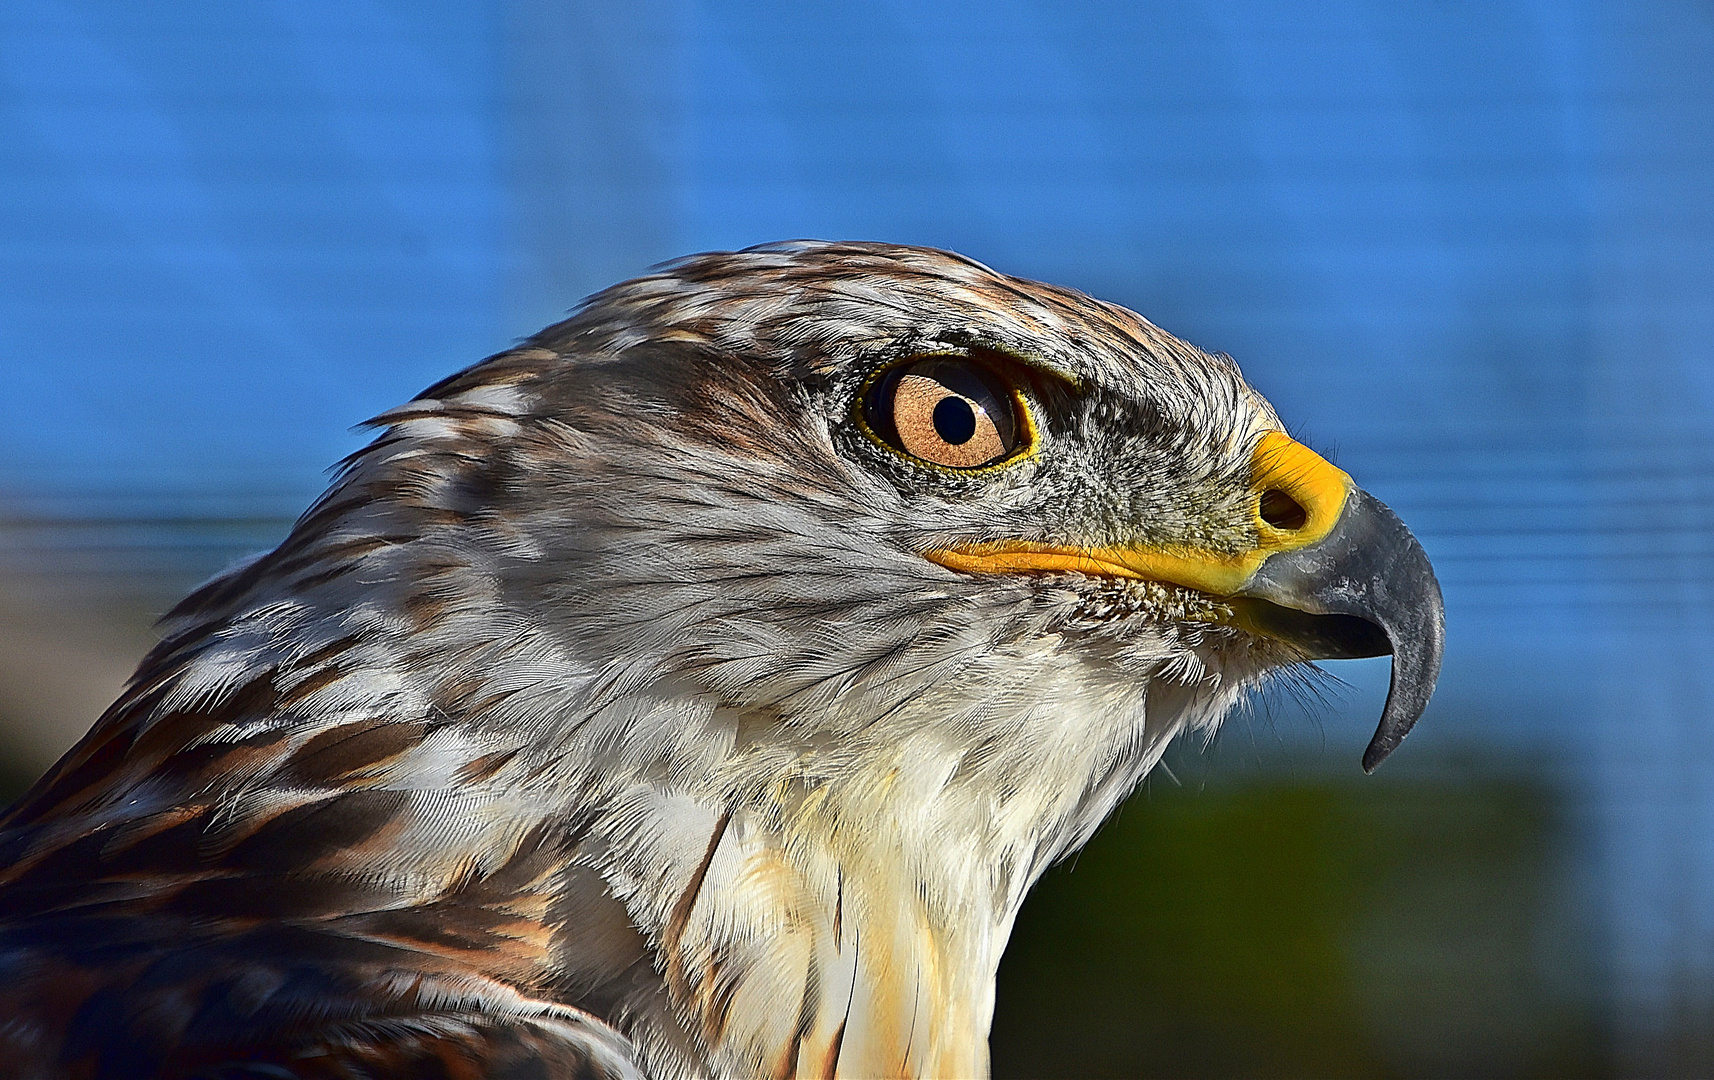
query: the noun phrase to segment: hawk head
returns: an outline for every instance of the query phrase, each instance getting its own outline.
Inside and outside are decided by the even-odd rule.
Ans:
[[[303,1075],[403,1075],[432,1058],[486,1071],[528,1060],[552,1075],[976,1075],[984,1071],[995,967],[1024,894],[1048,864],[1080,845],[1185,728],[1209,728],[1268,677],[1319,659],[1394,654],[1393,686],[1364,768],[1387,756],[1423,709],[1440,665],[1440,595],[1424,552],[1392,513],[1285,431],[1229,359],[1200,352],[1118,306],[997,273],[947,252],[876,244],[799,242],[693,257],[596,295],[569,319],[396,408],[279,549],[206,585],[168,617],[165,639],[91,735],[9,815],[0,880],[0,992],[18,1019],[0,1037],[18,1060],[77,1061],[84,1075],[168,1075],[257,1063]]]

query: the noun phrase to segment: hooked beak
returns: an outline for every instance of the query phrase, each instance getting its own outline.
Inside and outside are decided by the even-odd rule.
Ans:
[[[1370,773],[1398,746],[1425,709],[1439,674],[1444,644],[1444,613],[1441,592],[1425,551],[1391,509],[1354,485],[1350,477],[1304,446],[1277,430],[1264,436],[1254,451],[1251,480],[1257,541],[1251,550],[1219,553],[1185,548],[1126,546],[1085,548],[1020,541],[963,545],[926,552],[928,558],[953,570],[994,573],[1070,571],[1169,582],[1226,599],[1243,630],[1286,643],[1308,660],[1394,656],[1391,684],[1378,728],[1362,758],[1363,769]]]
[[[1393,655],[1391,683],[1379,725],[1362,758],[1364,772],[1371,772],[1398,746],[1425,709],[1438,677],[1444,645],[1444,611],[1440,589],[1426,554],[1404,523],[1386,506],[1361,489],[1353,488],[1334,528],[1326,537],[1307,547],[1271,555],[1236,597],[1250,601],[1238,606],[1239,618],[1249,629],[1286,642],[1303,651],[1307,659],[1337,659]]]

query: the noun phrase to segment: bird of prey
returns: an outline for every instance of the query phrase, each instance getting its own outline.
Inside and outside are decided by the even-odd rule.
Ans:
[[[1269,675],[1328,658],[1393,654],[1393,683],[1365,768],[1389,754],[1422,711],[1440,668],[1441,595],[1423,551],[1399,519],[1339,470],[1293,439],[1229,358],[1198,351],[1116,305],[1004,275],[949,252],[869,243],[791,242],[688,258],[593,296],[569,318],[392,409],[278,548],[213,580],[177,606],[122,697],[0,823],[0,1075],[13,1078],[970,1077],[985,1075],[996,966],[1025,894],[1046,867],[1083,843],[1184,729],[1208,730]]]

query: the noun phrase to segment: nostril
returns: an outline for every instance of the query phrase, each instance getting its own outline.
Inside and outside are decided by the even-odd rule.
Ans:
[[[1294,530],[1302,528],[1306,524],[1308,515],[1304,507],[1284,491],[1277,489],[1270,489],[1263,493],[1260,502],[1260,516],[1267,524],[1282,530]]]

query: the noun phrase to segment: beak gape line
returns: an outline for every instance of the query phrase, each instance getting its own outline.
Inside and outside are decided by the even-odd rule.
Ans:
[[[1424,711],[1438,677],[1444,645],[1444,616],[1441,592],[1426,553],[1399,517],[1323,458],[1281,432],[1268,432],[1253,452],[1251,482],[1257,541],[1252,550],[1236,553],[1137,545],[1085,548],[1020,541],[963,545],[926,552],[930,560],[957,571],[993,573],[1071,572],[1162,581],[1231,600],[1241,629],[1287,643],[1307,661],[1393,655],[1391,685],[1380,723],[1362,758],[1364,771],[1371,772],[1396,748]]]

